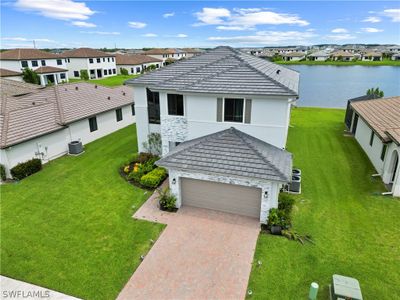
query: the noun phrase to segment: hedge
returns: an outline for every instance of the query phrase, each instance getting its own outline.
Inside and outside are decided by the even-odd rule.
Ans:
[[[141,177],[140,182],[142,185],[150,188],[154,188],[158,186],[167,176],[167,172],[164,168],[158,167],[152,171]]]
[[[5,181],[6,179],[6,173],[4,165],[0,164],[0,177],[2,181]]]
[[[14,179],[21,180],[41,170],[42,168],[42,163],[40,159],[31,159],[31,160],[21,163],[20,163],[15,166],[10,170],[11,174]]]

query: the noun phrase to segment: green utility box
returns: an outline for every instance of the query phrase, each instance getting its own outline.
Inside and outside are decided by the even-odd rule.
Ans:
[[[356,279],[335,274],[334,274],[332,279],[332,283],[330,286],[330,296],[331,300],[363,300],[359,283]]]

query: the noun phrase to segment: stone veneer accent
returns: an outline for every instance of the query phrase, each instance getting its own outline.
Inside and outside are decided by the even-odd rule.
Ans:
[[[187,140],[188,132],[188,125],[186,117],[176,116],[161,116],[161,129],[162,151],[162,155],[168,154],[169,150],[169,142],[182,142]]]
[[[261,198],[260,223],[266,223],[268,218],[269,209],[278,207],[278,198],[280,187],[283,183],[268,181],[264,181],[255,179],[247,178],[241,178],[225,176],[220,176],[208,174],[198,173],[191,173],[174,169],[169,169],[169,185],[172,193],[176,196],[177,200],[176,205],[178,208],[182,205],[180,181],[181,177],[210,181],[230,184],[234,184],[252,187],[261,188]],[[174,178],[176,181],[174,185],[172,182]],[[264,197],[266,191],[269,196]]]

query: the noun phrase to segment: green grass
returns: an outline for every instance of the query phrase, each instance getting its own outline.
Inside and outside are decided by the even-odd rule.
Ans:
[[[400,61],[394,61],[389,59],[385,59],[381,61],[351,61],[347,62],[343,61],[308,61],[310,60],[302,61],[276,61],[274,62],[278,64],[293,65],[325,65],[346,66],[352,66],[356,65],[367,66],[400,66]]]
[[[130,126],[87,145],[84,154],[78,157],[64,156],[45,165],[43,170],[16,184],[1,185],[1,274],[7,276],[42,286],[85,299],[114,299],[140,263],[140,255],[145,254],[151,247],[150,239],[156,240],[164,226],[160,224],[132,219],[132,214],[151,194],[128,184],[118,173],[119,166],[133,153],[137,152],[135,126]]]
[[[302,195],[297,196],[294,211],[294,229],[300,233],[312,235],[317,245],[308,244],[304,245],[284,238],[260,233],[253,262],[262,261],[262,267],[253,266],[248,287],[254,294],[248,299],[306,299],[310,283],[315,280],[320,286],[319,299],[328,299],[328,286],[334,273],[357,278],[360,282],[364,299],[400,299],[400,215],[400,200],[395,198],[378,196],[384,189],[379,179],[372,179],[371,174],[376,173],[367,157],[353,138],[343,136],[344,110],[300,108],[293,111],[288,148],[294,155],[294,165],[302,169]]]
[[[89,80],[88,82],[102,85],[106,86],[110,86],[110,87],[123,85],[124,82],[129,79],[137,77],[141,75],[117,75],[115,76],[108,77],[106,78],[93,80]],[[69,79],[69,82],[81,82],[84,80],[78,79]]]

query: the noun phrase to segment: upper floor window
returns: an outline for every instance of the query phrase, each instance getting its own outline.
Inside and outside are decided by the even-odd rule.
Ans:
[[[21,64],[22,68],[28,68],[28,61],[21,61]]]
[[[62,60],[61,59],[57,59],[57,65],[62,65]]]
[[[133,104],[132,103],[131,108],[132,116],[135,116],[135,105]]]
[[[175,94],[169,94],[167,95],[168,105],[168,114],[170,115],[183,116],[184,114],[184,106],[183,95]]]
[[[103,58],[103,62],[105,62],[105,58]]]
[[[108,56],[107,61],[110,62],[110,57],[109,58]]]
[[[225,98],[224,101],[224,121],[229,122],[238,122],[242,123],[243,122],[244,112],[244,99],[232,98]]]
[[[374,131],[371,131],[370,139],[369,144],[371,147],[373,145],[374,137],[375,136]]]
[[[70,59],[68,58],[66,58],[65,61],[66,63],[70,63]]]
[[[160,124],[160,112],[159,93],[157,92],[152,92],[151,90],[147,89],[146,88],[147,96],[148,113],[149,123],[152,124]]]
[[[114,62],[114,57],[112,57],[112,62]]]
[[[96,117],[92,117],[87,120],[89,120],[89,124],[90,132],[92,132],[98,130],[97,121]]]
[[[33,60],[32,62],[31,60],[32,66],[33,67],[37,67],[38,65],[38,61],[37,60]]]
[[[45,60],[41,60],[41,64],[42,66],[46,66],[46,61]]]
[[[383,144],[383,145],[380,158],[383,162],[384,160],[386,155],[387,149],[387,144]]]
[[[89,63],[93,63],[94,62],[93,58],[89,58]]]
[[[101,59],[99,58],[97,58],[97,63],[100,63],[101,61]]]
[[[116,109],[116,121],[118,122],[122,120],[123,118],[122,113],[122,109],[120,108],[118,109]]]

